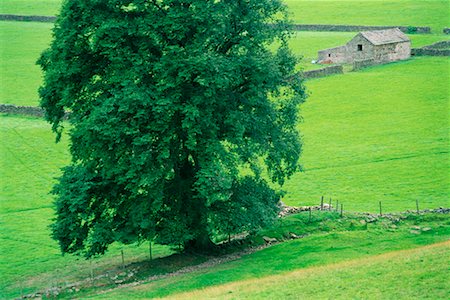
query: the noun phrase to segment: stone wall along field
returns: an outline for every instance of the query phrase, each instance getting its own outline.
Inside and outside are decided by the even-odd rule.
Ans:
[[[0,20],[5,21],[19,21],[38,22],[55,22],[57,17],[53,16],[36,16],[32,15],[28,16],[20,15],[4,14],[0,14]]]
[[[333,74],[343,74],[343,68],[340,64],[335,66],[330,66],[328,67],[315,70],[307,71],[301,73],[305,79],[316,78],[327,76]]]
[[[409,26],[374,26],[352,25],[336,25],[314,24],[294,24],[292,26],[293,30],[302,31],[327,31],[350,32],[354,32],[367,31],[388,29],[395,28],[399,28],[402,32],[407,33],[418,33],[422,34],[427,33],[431,33],[431,27]]]

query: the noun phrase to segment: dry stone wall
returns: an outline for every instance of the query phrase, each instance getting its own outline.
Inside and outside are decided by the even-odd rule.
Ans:
[[[331,66],[324,68],[308,71],[301,73],[305,79],[316,78],[322,77],[334,74],[343,74],[343,68],[340,64],[336,66]]]
[[[421,48],[415,48],[411,49],[411,55],[418,56],[450,56],[450,40],[448,41],[442,41],[429,45],[425,46]]]
[[[1,14],[0,14],[0,20],[5,21],[19,21],[38,22],[55,22],[57,17],[53,16],[37,16],[31,15],[27,16],[23,15]]]
[[[295,24],[291,26],[294,30],[301,31],[327,31],[350,32],[356,32],[365,31],[380,30],[394,28],[399,28],[402,32],[407,33],[420,33],[422,34],[427,33],[431,33],[431,27],[411,26],[374,26],[352,25],[342,25],[308,24]]]
[[[44,115],[44,111],[42,108],[38,107],[23,106],[19,106],[8,104],[0,104],[0,113],[14,114],[30,116],[39,117],[43,117]]]

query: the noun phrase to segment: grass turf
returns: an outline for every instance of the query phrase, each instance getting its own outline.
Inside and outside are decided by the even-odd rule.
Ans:
[[[0,14],[7,14],[30,15],[36,15],[53,16],[58,14],[62,1],[60,0],[2,0],[0,3]]]
[[[0,22],[0,60],[1,68],[0,75],[1,79],[0,92],[0,103],[33,106],[38,106],[38,88],[41,83],[41,73],[39,68],[35,63],[42,51],[48,47],[51,39],[51,32],[52,24],[42,23],[12,22]],[[356,33],[340,32],[297,32],[289,44],[296,55],[304,57],[299,65],[299,69],[308,70],[322,67],[323,66],[311,64],[311,61],[317,59],[317,51],[327,48],[344,44],[353,37]],[[448,36],[438,35],[410,35],[413,47],[418,47],[436,42],[441,40],[448,39]]]
[[[23,105],[37,106],[38,102],[38,88],[41,84],[41,71],[36,62],[41,52],[48,47],[51,37],[51,29],[54,24],[44,23],[12,22],[1,21],[0,24],[0,76],[1,80],[0,89],[0,103]]]
[[[448,12],[449,6],[448,1],[430,0],[374,0],[370,1],[350,0],[333,1],[327,0],[285,0],[293,19],[296,23],[309,24],[339,24],[362,25],[396,25],[431,26],[434,32],[442,32],[443,27],[450,27]],[[7,14],[42,15],[56,15],[61,5],[61,0],[37,0],[33,1],[23,0],[3,0],[0,5],[0,13]]]
[[[172,295],[169,299],[328,299],[331,294],[333,299],[347,299],[351,298],[362,299],[446,299],[450,297],[450,292],[444,275],[449,270],[442,258],[448,255],[449,241],[413,249],[390,252],[366,258],[352,260],[320,267],[311,267],[279,275],[241,281],[186,293]]]
[[[450,21],[448,13],[449,9],[449,5],[448,1],[430,0],[370,0],[363,1],[359,0],[342,0],[338,1],[328,0],[285,0],[294,22],[302,24],[328,24],[351,25],[388,25],[411,26],[430,26],[433,33],[441,33],[444,27],[450,27]]]
[[[450,234],[447,216],[439,216],[433,220],[437,216],[429,216],[419,220],[413,219],[403,225],[399,225],[394,229],[383,228],[386,224],[370,225],[367,230],[345,231],[314,235],[303,239],[285,242],[240,258],[236,260],[188,274],[158,280],[136,287],[118,289],[108,293],[96,295],[82,295],[83,298],[104,299],[138,299],[164,297],[187,291],[200,290],[208,287],[221,285],[227,283],[264,277],[270,275],[278,275],[283,276],[294,270],[301,271],[308,268],[332,265],[338,263],[345,263],[352,264],[352,260],[365,258],[368,262],[374,256],[393,251],[411,249],[435,243],[446,241]],[[431,230],[427,232],[416,234],[410,232],[411,225],[419,222],[424,226],[430,226]],[[437,276],[444,276],[445,270],[436,267]],[[435,282],[435,286],[444,287],[442,280]],[[295,216],[290,221],[294,222],[303,216]],[[323,291],[323,297],[327,298],[331,295]],[[353,281],[346,281],[346,286],[350,287]],[[376,289],[376,284],[371,288]],[[398,296],[398,292],[392,296]],[[284,285],[280,285],[281,290]],[[366,271],[370,273],[370,269]]]
[[[425,208],[450,205],[449,146],[449,59],[423,57],[407,61],[369,68],[363,71],[309,81],[307,83],[311,96],[301,108],[304,121],[300,126],[304,139],[304,152],[301,160],[306,172],[297,174],[284,186],[288,192],[284,202],[293,205],[303,205],[318,204],[322,195],[344,202],[344,210],[359,211],[377,211],[379,200],[386,211],[401,211],[415,208],[415,202],[418,198],[421,206]]]
[[[38,119],[0,115],[0,156],[1,162],[0,175],[2,179],[0,187],[0,251],[2,259],[0,265],[0,298],[11,298],[20,296],[21,290],[24,294],[65,281],[73,281],[87,277],[91,268],[88,261],[71,256],[62,257],[55,241],[51,240],[48,226],[54,216],[51,197],[48,193],[54,182],[54,178],[60,174],[59,168],[68,163],[67,140],[58,145],[54,145],[54,137],[50,130],[50,126],[42,120]],[[124,249],[126,264],[136,260],[143,261],[148,255],[148,246],[139,247],[135,246],[122,247],[115,245],[105,257],[95,261],[94,266],[95,272],[116,268],[121,265],[121,258],[120,249]],[[166,247],[156,246],[153,252],[156,257],[171,253]]]

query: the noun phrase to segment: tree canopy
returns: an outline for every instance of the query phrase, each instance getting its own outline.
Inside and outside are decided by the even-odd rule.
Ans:
[[[271,222],[277,216],[280,194],[269,181],[280,185],[298,169],[301,141],[296,127],[299,121],[298,106],[305,98],[302,81],[295,73],[296,58],[288,48],[289,28],[284,5],[278,0],[66,0],[54,28],[54,38],[50,48],[43,53],[38,62],[44,73],[44,84],[40,89],[41,105],[59,140],[65,125],[64,116],[66,111],[70,112],[68,130],[72,160],[53,189],[56,199],[56,217],[52,227],[52,237],[59,242],[62,252],[82,254],[88,257],[104,253],[109,245],[116,241],[127,244],[149,240],[162,244],[181,245],[187,248],[205,249],[211,246],[211,240],[220,236],[255,230]]]

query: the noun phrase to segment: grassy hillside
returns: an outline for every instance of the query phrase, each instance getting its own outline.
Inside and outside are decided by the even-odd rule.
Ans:
[[[54,24],[46,23],[10,22],[2,21],[0,24],[0,76],[1,80],[0,91],[0,103],[4,103],[20,105],[31,105],[36,106],[38,102],[38,95],[37,90],[41,83],[41,75],[40,68],[35,64],[41,52],[48,47],[51,37],[51,29]]]
[[[53,218],[52,199],[49,193],[54,182],[54,178],[60,174],[59,168],[68,163],[67,142],[63,140],[62,144],[54,145],[54,137],[47,123],[37,119],[0,115],[0,176],[1,180],[0,189],[0,251],[1,255],[0,274],[0,299],[19,296],[22,288],[24,293],[33,291],[38,288],[49,287],[57,282],[72,281],[88,276],[91,267],[89,263],[83,260],[79,261],[73,256],[61,257],[57,243],[49,238],[50,232],[48,226]],[[95,270],[100,269],[104,270],[117,268],[121,264],[120,247],[112,248],[107,256],[95,262]],[[148,245],[140,247],[132,246],[123,248],[127,262],[145,259],[148,255]],[[157,247],[153,250],[155,256],[167,255],[170,251],[163,247]]]
[[[450,20],[448,15],[449,7],[448,1],[444,0],[367,0],[363,1],[357,0],[342,0],[338,1],[328,0],[284,0],[288,6],[294,21],[301,24],[337,24],[360,25],[391,25],[414,26],[431,26],[433,33],[441,33],[444,27],[450,27]]]
[[[41,83],[41,73],[36,61],[43,50],[48,47],[51,39],[51,29],[53,25],[48,23],[4,22],[0,22],[0,42],[2,46],[0,48],[0,75],[1,79],[0,92],[0,103],[35,106],[38,106],[38,95],[37,90]],[[317,68],[322,66],[311,64],[311,61],[317,59],[317,51],[327,48],[333,47],[344,44],[353,37],[356,33],[340,32],[297,32],[290,43],[292,49],[296,55],[304,57],[299,66],[299,70],[301,69],[305,70]],[[438,35],[410,35],[414,47],[418,47],[429,44],[448,38],[448,36]]]
[[[375,256],[388,252],[415,248],[431,244],[445,241],[450,237],[449,224],[444,225],[447,216],[430,216],[419,222],[424,226],[429,226],[432,230],[417,235],[410,232],[411,225],[417,222],[412,219],[403,225],[398,224],[394,229],[382,229],[393,225],[386,224],[370,225],[367,230],[361,229],[359,222],[355,226],[353,231],[334,232],[316,235],[279,244],[229,262],[191,273],[152,281],[150,283],[134,287],[118,289],[105,294],[82,295],[83,298],[102,299],[139,299],[163,297],[189,291],[199,290],[199,299],[208,299],[208,293],[203,298],[201,290],[215,285],[221,290],[220,285],[232,282],[243,281],[243,285],[248,291],[257,288],[257,281],[245,285],[246,280],[255,280],[271,275],[287,276],[288,280],[292,271],[304,272],[308,273],[310,268],[325,270],[331,265],[331,271],[335,270],[334,263],[346,267],[358,265],[355,259],[362,259],[370,265],[382,260]],[[430,269],[424,268],[421,275],[429,277],[443,275],[446,266],[435,266]],[[327,287],[335,283],[341,283],[335,289],[344,286],[351,289],[354,280],[340,280],[329,276]],[[272,295],[262,287],[267,293],[268,298],[284,298],[275,292],[284,290],[285,286],[282,282],[271,282],[279,287]],[[443,280],[434,281],[434,287],[448,291]],[[365,269],[359,272],[365,274],[380,275],[378,270]],[[377,290],[377,284],[361,280],[361,284],[366,282],[370,290]],[[329,298],[331,294],[327,294],[327,290],[322,290],[321,294],[323,298]],[[305,283],[299,283],[299,287],[314,281],[306,278]],[[294,223],[301,217],[295,217],[289,220]],[[393,299],[401,295],[397,292],[392,294]],[[239,294],[232,294],[226,294],[239,299]],[[286,283],[286,289],[295,290]],[[437,275],[430,274],[433,270],[438,271]],[[349,279],[357,278],[358,272]],[[435,296],[443,294],[436,290]],[[401,281],[407,282],[410,278],[406,278]],[[442,248],[436,255],[442,254]],[[316,287],[323,282],[319,282],[314,285]],[[387,279],[393,274],[387,274]],[[225,286],[224,291],[230,291]],[[340,292],[345,294],[345,289]],[[434,262],[426,265],[431,266]],[[370,263],[373,258],[374,262]]]
[[[450,26],[448,15],[449,6],[448,1],[442,0],[368,0],[364,1],[356,0],[342,0],[338,1],[326,0],[284,0],[288,6],[293,19],[296,23],[309,24],[344,24],[367,25],[398,25],[431,26],[434,32],[442,32],[442,28]],[[4,0],[0,2],[0,13],[13,14],[36,15],[57,15],[61,2],[60,0],[36,0],[32,1],[24,0]]]
[[[172,295],[169,299],[324,299],[328,299],[331,294],[333,299],[347,299],[351,298],[366,299],[421,299],[425,298],[434,299],[446,299],[450,297],[450,290],[447,286],[447,279],[442,275],[449,271],[442,259],[449,253],[450,241],[439,243],[408,250],[389,252],[385,254],[328,265],[324,267],[311,267],[279,275],[241,281],[186,293]]]
[[[307,85],[311,95],[301,109],[305,121],[300,126],[304,139],[304,151],[302,161],[306,172],[294,176],[286,185],[287,195],[285,201],[294,205],[317,204],[322,195],[343,201],[346,209],[354,211],[376,211],[381,200],[386,211],[399,211],[414,208],[416,199],[420,200],[422,207],[449,206],[450,182],[448,170],[450,166],[449,159],[449,81],[449,58],[423,58],[370,68],[363,71],[309,81]]]

